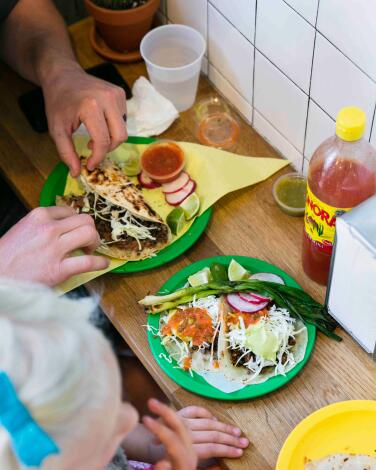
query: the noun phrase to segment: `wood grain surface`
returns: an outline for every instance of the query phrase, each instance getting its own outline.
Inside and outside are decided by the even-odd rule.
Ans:
[[[274,203],[271,190],[276,175],[267,181],[250,188],[233,193],[225,197],[215,205],[213,218],[203,237],[184,255],[163,267],[143,273],[128,275],[109,274],[90,283],[88,287],[102,294],[102,308],[139,358],[177,408],[192,404],[206,406],[221,419],[238,425],[250,439],[251,444],[242,459],[222,462],[229,469],[269,470],[275,468],[277,456],[285,439],[296,424],[314,410],[333,402],[352,399],[376,399],[376,364],[347,334],[339,330],[344,340],[339,344],[319,334],[312,357],[301,373],[286,386],[265,397],[245,402],[220,402],[202,398],[180,388],[161,371],[150,353],[145,328],[146,317],[136,301],[149,292],[154,292],[176,271],[202,258],[224,254],[233,254],[257,257],[279,266],[298,281],[305,289],[319,301],[324,301],[325,290],[308,279],[302,271],[300,258],[302,229],[302,219],[289,217],[281,212]],[[32,86],[18,77],[4,65],[0,65],[0,169],[27,207],[32,208],[38,205],[39,194],[47,176],[59,159],[56,150],[48,134],[36,134],[29,126],[17,105],[17,97]],[[235,151],[243,155],[277,157],[277,153],[248,125],[239,117],[241,124],[240,141]],[[91,20],[85,20],[72,26],[70,30],[79,61],[85,68],[104,61],[92,51],[88,41],[88,30]],[[162,137],[196,142],[193,111],[186,111]],[[117,66],[130,85],[141,75],[146,75],[144,64],[137,64]],[[215,91],[203,76],[199,85],[198,98],[206,97]]]

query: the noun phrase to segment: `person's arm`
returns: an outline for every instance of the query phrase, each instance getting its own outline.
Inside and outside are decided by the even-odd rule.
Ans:
[[[123,89],[99,79],[89,76],[76,61],[65,25],[63,20],[50,0],[20,0],[0,28],[0,56],[22,76],[42,87],[46,105],[46,111],[50,133],[56,144],[61,158],[69,166],[73,176],[78,176],[80,169],[80,163],[74,148],[71,136],[81,123],[85,124],[91,137],[92,156],[88,163],[88,168],[93,168],[103,159],[107,152],[111,151],[127,138],[125,122],[126,109],[125,96]]]

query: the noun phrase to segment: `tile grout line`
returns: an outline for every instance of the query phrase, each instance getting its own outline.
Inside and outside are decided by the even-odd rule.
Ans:
[[[299,149],[296,148],[294,144],[293,144],[281,133],[279,129],[278,129],[264,116],[262,112],[255,108],[255,111],[260,114],[260,115],[280,137],[286,141],[303,159],[304,161],[304,157]],[[291,161],[286,157],[285,157],[284,153],[281,152],[276,145],[271,143],[271,141],[265,137],[264,138],[262,134],[260,134],[273,148],[277,149],[277,150],[286,160]],[[254,129],[258,132],[256,128]]]
[[[269,58],[259,49],[255,47],[256,50],[271,64],[282,74],[293,84],[303,93],[308,97],[308,95],[306,91],[305,91],[293,80],[281,69]]]
[[[209,78],[209,67],[210,63],[209,48],[209,1],[207,0],[206,5],[207,16],[206,27],[207,27],[206,36],[207,45],[206,50],[207,61],[208,65],[207,74],[208,80]]]
[[[298,15],[308,23],[311,27],[313,26],[317,32],[321,35],[334,47],[343,55],[355,66],[373,82],[376,83],[376,79],[373,78],[366,72],[352,59],[348,56],[335,44],[324,34],[317,28],[318,15],[320,0],[318,0],[318,6],[317,10],[316,15],[315,25],[313,25],[301,14],[290,5],[286,0],[282,0],[284,3]]]
[[[257,2],[256,0],[255,28],[254,47],[254,68],[253,73],[255,77],[256,50],[258,52],[268,61],[292,83],[302,92],[308,97],[307,116],[306,128],[305,130],[303,152],[303,157],[304,159],[306,133],[308,120],[309,102],[311,100],[329,117],[333,120],[335,119],[320,105],[311,97],[311,80],[310,80],[309,90],[308,94],[282,70],[264,54],[261,50],[256,47]],[[315,26],[308,22],[309,26],[313,27],[315,31],[314,44],[314,49],[316,45],[317,35],[318,34],[328,41],[331,45],[373,83],[376,83],[370,76],[366,73],[334,44],[321,32],[317,28],[320,0],[318,0],[318,5],[316,15]],[[208,2],[217,13],[226,21],[250,43],[253,43],[241,33],[231,21],[230,21],[208,0]],[[253,76],[252,110],[252,125],[254,121],[254,85],[255,81]],[[220,73],[222,77],[226,79],[236,91],[238,91],[227,78]],[[292,7],[283,0],[293,11],[295,11]],[[312,79],[313,68],[311,68],[311,79]],[[238,93],[248,102],[240,92]],[[314,56],[312,59],[312,64],[313,62]],[[215,67],[218,72],[220,71]],[[372,121],[374,121],[375,115]]]
[[[231,83],[215,65],[210,62],[210,63],[207,64],[212,67],[229,85],[248,105],[252,108],[252,104],[248,102],[248,100],[243,96],[241,92],[239,92],[235,86]],[[238,109],[232,102],[231,104],[237,109]],[[211,80],[209,81],[212,83],[213,83]],[[228,101],[230,101],[229,98]]]
[[[254,32],[254,39],[253,60],[253,65],[252,86],[252,104],[251,102],[252,110],[252,126],[254,126],[254,112],[255,92],[255,85],[256,65],[256,42],[257,22],[257,21],[258,0],[255,0],[255,11]]]
[[[306,22],[311,26],[312,26],[316,27],[309,21],[299,12],[291,5],[285,0],[282,0],[286,5],[287,6],[292,10]],[[317,21],[317,17],[316,15],[316,19]]]
[[[217,13],[236,30],[245,39],[251,44],[252,44],[257,51],[265,58],[290,81],[306,95],[308,96],[307,92],[306,92],[293,80],[281,69],[265,54],[258,48],[256,47],[255,42],[254,44],[239,31],[234,24],[227,19],[209,0],[208,2]],[[311,24],[309,25],[313,28],[314,28]],[[256,37],[256,34],[255,37],[254,41],[255,41]],[[254,22],[257,23],[257,20]],[[256,4],[257,6],[257,2],[256,0]]]
[[[256,107],[251,105],[246,99],[233,85],[223,74],[217,67],[211,63],[209,65],[227,82],[230,86],[246,103],[252,107],[252,116],[254,113],[254,111],[257,111],[270,126],[290,145],[301,155],[304,157],[300,149],[299,149],[283,134],[282,134],[280,130],[276,128],[274,124],[270,122],[268,118],[264,116],[264,114]],[[245,117],[243,113],[226,97],[225,97],[237,110],[243,117]],[[210,82],[214,85],[216,89],[218,89],[223,96],[224,96],[223,92],[210,80]],[[248,119],[245,120],[249,123]]]
[[[337,46],[326,36],[319,30],[316,28],[317,29],[317,33],[319,34],[325,39],[341,54],[350,62],[363,74],[371,81],[376,84],[376,79],[374,79],[358,65],[349,57]]]
[[[208,0],[208,5],[209,5],[223,18],[246,40],[253,45],[254,45],[251,40],[244,35],[226,16],[213,4]]]
[[[319,104],[314,98],[310,97],[310,101],[311,101],[324,113],[334,122],[335,122],[335,118],[334,118]]]
[[[223,74],[216,66],[211,63],[208,64],[226,81],[229,85],[246,103],[252,107],[252,115],[254,110],[255,110],[277,131],[298,153],[302,155],[302,151],[295,146],[284,134],[271,123],[257,107],[251,105],[248,101],[234,86]],[[244,116],[238,108],[231,102],[232,105]],[[322,109],[313,99],[312,101],[321,109]],[[218,89],[218,87],[214,84],[212,80],[209,81]],[[325,112],[327,114],[324,110],[321,111]],[[249,122],[248,119],[247,122]],[[332,119],[330,116],[329,117]]]
[[[210,82],[213,87],[222,98],[229,103],[231,107],[233,107],[238,114],[243,118],[245,122],[251,126],[252,126],[252,124],[245,115],[223,92],[214,82],[209,79]],[[245,100],[247,104],[249,104],[247,100],[244,99],[230,83],[218,70],[214,65],[210,64],[211,67],[216,70],[216,71],[231,87],[237,93]]]
[[[317,33],[317,28],[316,28],[320,4],[320,0],[318,0],[316,15],[315,26],[315,31],[313,47],[311,66],[310,77],[308,93],[308,100],[307,113],[305,126],[304,139],[303,151],[302,172],[303,170],[304,162],[306,147],[307,134],[308,126],[309,112],[310,108],[311,92],[312,80],[313,74],[314,60],[316,43]]]
[[[260,114],[263,118],[279,135],[290,145],[303,157],[304,157],[301,151],[283,134],[281,133],[280,129],[277,129],[274,124],[270,122],[268,118],[264,116],[264,114],[256,107],[253,109]]]
[[[375,127],[375,135],[376,133],[376,126],[375,122],[376,110],[376,103],[375,105],[373,115],[371,123],[370,133],[369,142],[371,142],[372,134],[372,133],[374,129],[374,125]]]
[[[318,12],[317,8],[316,23],[317,24],[313,25],[300,14],[284,0],[281,0],[292,10],[306,21],[309,26],[315,29],[317,33],[318,33],[325,39],[339,52],[349,61],[370,80],[374,83],[376,83],[376,79],[374,79],[350,58],[324,34],[319,30],[317,28]],[[252,44],[252,43],[229,19],[208,0],[208,2],[212,7],[216,11],[248,41]],[[295,83],[290,77],[277,66],[272,62],[275,67],[276,67],[285,75],[297,86],[303,91],[300,86]],[[258,49],[257,50],[270,60],[269,58]],[[318,5],[319,5],[320,0],[319,0]]]

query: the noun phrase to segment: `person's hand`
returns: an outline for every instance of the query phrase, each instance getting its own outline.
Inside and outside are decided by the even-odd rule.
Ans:
[[[171,408],[155,399],[149,399],[148,404],[150,411],[159,417],[159,419],[154,419],[148,416],[143,417],[142,421],[144,425],[156,438],[164,446],[166,455],[164,458],[154,465],[154,470],[196,470],[197,466],[197,458],[190,435],[182,420]]]
[[[96,256],[91,254],[99,244],[99,236],[95,228],[93,219],[87,214],[77,214],[72,208],[64,207],[48,207],[35,209],[8,231],[0,240],[0,276],[42,283],[50,286],[54,286],[64,281],[73,275],[80,273],[105,269],[108,265],[108,261],[105,257]],[[77,248],[83,248],[86,254],[81,256],[68,256]]]
[[[246,437],[241,437],[241,430],[238,428],[220,421],[215,417],[205,408],[193,406],[189,406],[178,411],[178,415],[182,418],[185,425],[189,431],[194,444],[194,448],[200,460],[214,458],[239,458],[243,453],[243,449],[249,446],[249,441]]]
[[[80,162],[72,140],[72,133],[78,128],[80,124],[84,123],[91,137],[88,147],[93,151],[91,157],[88,161],[88,169],[92,170],[102,161],[107,153],[113,150],[127,139],[127,135],[125,119],[126,113],[126,99],[124,90],[120,87],[89,75],[76,64],[69,64],[57,69],[43,84],[43,91],[50,135],[54,140],[61,158],[69,167],[72,176],[77,177],[80,172]]]

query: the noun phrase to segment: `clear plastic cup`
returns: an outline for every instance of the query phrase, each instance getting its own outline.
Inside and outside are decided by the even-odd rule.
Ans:
[[[143,39],[141,43],[140,50],[142,56],[145,61],[150,80],[154,87],[164,96],[172,102],[179,111],[184,111],[191,107],[195,100],[200,72],[202,58],[206,49],[206,44],[202,35],[192,28],[184,25],[174,25],[161,26],[150,31]]]

